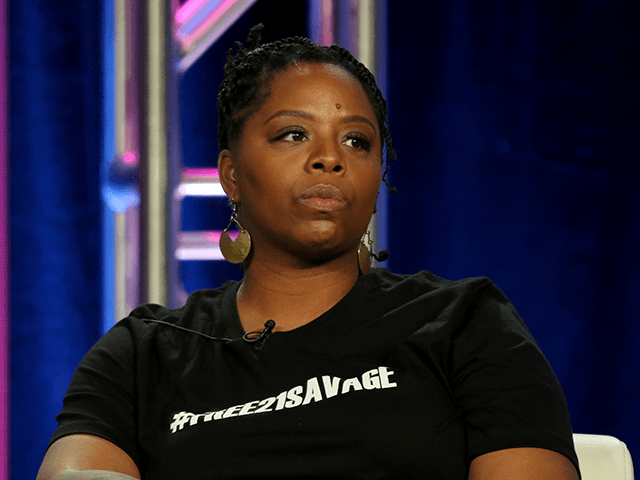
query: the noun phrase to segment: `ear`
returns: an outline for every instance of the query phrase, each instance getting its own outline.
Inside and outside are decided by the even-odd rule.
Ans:
[[[231,151],[229,149],[225,149],[219,154],[218,163],[219,180],[222,186],[229,199],[233,198],[236,203],[241,201],[236,174],[235,164],[233,160]]]

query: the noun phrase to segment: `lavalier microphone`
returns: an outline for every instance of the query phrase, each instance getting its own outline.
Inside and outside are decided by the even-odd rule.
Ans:
[[[256,331],[248,332],[243,335],[243,340],[248,343],[254,343],[257,349],[261,349],[263,347],[264,343],[271,334],[273,329],[276,324],[274,320],[270,319],[265,322],[265,328],[261,331]]]
[[[265,322],[265,328],[261,331],[254,331],[245,333],[242,338],[246,343],[255,344],[255,349],[262,349],[265,341],[271,335],[272,331],[276,324],[275,321],[270,319]],[[169,322],[153,319],[141,319],[145,322],[154,323],[163,325],[198,335],[211,340],[223,341],[228,342],[233,341],[233,339],[224,337],[214,337],[201,332],[178,325]]]

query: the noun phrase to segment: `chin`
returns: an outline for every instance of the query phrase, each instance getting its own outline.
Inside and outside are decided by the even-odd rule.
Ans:
[[[352,228],[345,228],[344,222],[338,222],[328,220],[316,220],[309,222],[301,222],[294,228],[288,231],[288,235],[283,233],[280,237],[280,243],[286,243],[286,248],[292,253],[322,262],[341,255],[356,248],[360,240],[360,236]]]
[[[334,221],[328,220],[315,220],[307,227],[302,234],[313,242],[323,243],[339,234],[339,227]]]

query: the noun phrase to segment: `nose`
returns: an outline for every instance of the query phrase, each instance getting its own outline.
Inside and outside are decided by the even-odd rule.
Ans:
[[[346,162],[341,151],[341,145],[335,145],[331,142],[320,142],[314,150],[311,153],[308,160],[307,167],[311,172],[334,173],[342,175],[346,172]]]

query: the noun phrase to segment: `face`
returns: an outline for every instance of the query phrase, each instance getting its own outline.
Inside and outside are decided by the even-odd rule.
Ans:
[[[381,154],[380,133],[374,111],[358,80],[341,67],[325,64],[302,63],[276,75],[271,84],[271,95],[259,110],[246,120],[241,138],[228,150],[221,152],[219,160],[220,179],[228,196],[238,203],[241,225],[251,233],[254,249],[254,260],[261,255],[292,255],[310,260],[320,260],[351,253],[356,249],[373,212],[381,179]]]

